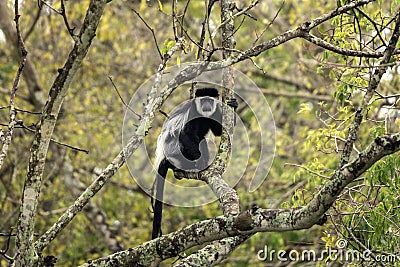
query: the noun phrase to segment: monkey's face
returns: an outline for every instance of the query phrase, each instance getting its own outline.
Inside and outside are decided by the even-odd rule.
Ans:
[[[199,114],[206,117],[209,117],[214,114],[217,108],[217,102],[218,102],[215,98],[206,96],[204,97],[196,97],[195,99],[196,109]]]

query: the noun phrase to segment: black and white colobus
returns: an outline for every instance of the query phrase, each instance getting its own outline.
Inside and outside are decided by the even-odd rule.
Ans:
[[[206,169],[209,165],[209,154],[207,144],[205,137],[210,130],[216,136],[221,136],[222,132],[222,103],[218,101],[218,90],[214,88],[202,88],[196,90],[195,97],[172,113],[164,124],[162,131],[158,138],[155,161],[155,165],[158,169],[155,183],[156,191],[156,198],[153,209],[154,213],[152,235],[153,240],[161,235],[162,203],[165,179],[169,169],[196,172]],[[226,103],[236,109],[238,104],[234,97]]]

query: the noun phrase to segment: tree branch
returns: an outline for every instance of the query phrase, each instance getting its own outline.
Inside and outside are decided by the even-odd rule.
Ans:
[[[29,92],[29,101],[38,109],[43,106],[44,102],[43,92],[41,87],[39,83],[39,78],[32,61],[28,57],[25,63],[25,67],[23,72],[23,76],[28,88]],[[18,40],[17,33],[11,22],[10,15],[7,9],[7,1],[0,1],[0,26],[6,37],[6,41],[9,47],[18,47]],[[12,49],[11,52],[12,56],[15,61],[19,61],[21,56],[17,50],[18,49]]]
[[[346,142],[344,146],[341,158],[341,162],[340,166],[342,166],[348,162],[350,158],[354,142],[357,140],[359,129],[363,118],[367,110],[367,107],[374,93],[378,86],[383,75],[386,71],[388,67],[387,64],[394,52],[400,35],[400,13],[398,13],[397,18],[390,41],[384,52],[383,57],[378,67],[375,69],[373,74],[371,74],[369,84],[361,105],[357,110],[353,121],[350,127],[346,137]]]
[[[48,231],[41,236],[35,243],[36,250],[41,252],[72,220],[85,206],[94,195],[101,189],[132,154],[141,144],[148,131],[156,110],[160,107],[163,101],[162,97],[155,98],[162,77],[162,73],[166,66],[167,59],[163,59],[163,61],[160,65],[156,77],[155,82],[149,94],[144,114],[141,117],[140,123],[135,133],[131,138],[128,143],[119,153],[114,159],[101,173],[96,179],[75,201]],[[177,42],[166,55],[165,58],[170,58],[173,52],[177,51],[178,47],[182,47],[182,42]]]
[[[17,124],[16,118],[15,99],[17,89],[22,72],[25,66],[27,56],[28,52],[26,50],[22,37],[20,29],[19,19],[20,17],[18,7],[18,3],[16,0],[15,5],[15,16],[14,20],[16,25],[17,40],[17,44],[21,57],[18,69],[10,93],[9,109],[10,109],[9,115],[10,119],[9,120],[8,129],[4,135],[4,142],[2,139],[2,147],[0,155],[0,169],[2,168],[4,160],[7,155],[9,147],[12,137],[15,125]]]
[[[140,14],[139,12],[132,8],[131,9],[139,18],[151,32],[153,37],[156,48],[158,53],[160,57],[160,59],[163,59],[163,56],[159,48],[158,42],[153,28],[148,24]]]
[[[221,240],[214,242],[195,252],[179,262],[175,267],[204,266],[214,266],[218,264],[223,260],[227,258],[232,252],[252,235],[240,235],[238,236],[225,238]]]
[[[225,216],[221,216],[195,223],[173,233],[168,234],[161,237],[145,243],[135,248],[122,251],[100,259],[93,260],[88,263],[81,265],[82,267],[95,266],[136,265],[143,265],[148,266],[157,261],[177,256],[181,253],[194,246],[221,239],[231,236],[237,236],[250,235],[259,232],[275,232],[305,229],[309,228],[316,224],[321,222],[321,218],[331,206],[347,185],[363,174],[367,170],[375,163],[383,157],[400,151],[400,133],[389,135],[376,138],[368,147],[365,151],[361,152],[357,158],[336,171],[324,185],[314,198],[304,207],[285,209],[271,209],[271,210],[254,207],[243,212],[234,218]]]
[[[384,52],[380,52],[370,51],[368,52],[359,50],[355,50],[347,49],[332,45],[324,40],[313,35],[309,33],[304,33],[301,37],[306,40],[320,47],[338,54],[357,57],[374,58],[381,58],[384,54]],[[395,52],[395,53],[399,53],[400,52],[397,48]]]
[[[295,38],[302,37],[312,29],[328,20],[333,18],[350,10],[356,7],[362,6],[374,1],[376,0],[358,0],[360,1],[355,1],[331,11],[331,12],[322,15],[310,21],[307,21],[303,23],[294,30],[290,30],[266,42],[264,42],[245,51],[232,58],[228,59],[226,63],[229,65],[239,62],[250,57],[256,56],[265,51]]]
[[[233,109],[226,105],[222,105],[222,132],[221,139],[217,154],[213,163],[207,170],[203,172],[201,176],[206,182],[218,198],[221,204],[224,215],[229,216],[235,216],[240,212],[239,199],[236,191],[229,187],[229,185],[222,179],[222,175],[225,171],[227,162],[229,161],[231,150],[231,141],[229,137],[233,135],[234,121],[234,114]],[[234,30],[234,24],[233,15],[234,3],[229,0],[220,0],[222,28],[222,47],[229,49],[233,49],[235,45],[235,41],[233,36]],[[222,102],[225,103],[234,97],[233,92],[234,84],[233,67],[232,65],[222,70]],[[223,51],[223,58],[225,59],[229,57],[231,53],[228,51]]]
[[[257,5],[259,4],[259,0],[255,0],[257,1],[253,1],[250,5],[245,8],[234,14],[232,12],[230,20],[221,21],[223,22],[215,28],[212,33],[210,39],[213,39],[216,35],[219,29],[221,28],[223,29],[226,25],[227,23],[231,23],[231,21],[233,21],[238,17],[244,14],[246,14],[246,12],[253,8]]]
[[[71,82],[87,53],[93,39],[102,14],[107,2],[106,0],[97,0],[90,2],[82,28],[73,48],[70,53],[66,62],[63,68],[59,70],[59,74],[56,78],[49,93],[49,97],[45,106],[44,106],[40,120],[36,127],[35,137],[30,150],[30,156],[27,175],[25,180],[22,201],[21,211],[18,219],[16,244],[17,252],[15,258],[15,262],[16,266],[31,266],[36,265],[39,258],[33,245],[34,223],[41,184],[48,147],[64,98],[66,95]]]

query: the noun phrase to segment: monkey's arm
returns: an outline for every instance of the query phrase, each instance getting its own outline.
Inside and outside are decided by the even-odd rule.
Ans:
[[[211,128],[212,133],[216,136],[221,136],[222,134],[222,111],[220,108],[219,110],[215,117],[214,117],[210,128]],[[236,98],[232,98],[227,101],[227,105],[233,107],[234,111],[237,109],[238,105],[237,99]],[[236,125],[236,112],[234,115],[234,125]]]

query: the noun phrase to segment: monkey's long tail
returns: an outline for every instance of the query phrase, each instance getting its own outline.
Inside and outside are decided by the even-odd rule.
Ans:
[[[156,198],[154,206],[153,228],[152,231],[152,239],[154,239],[162,235],[161,228],[162,217],[163,201],[163,196],[165,180],[168,170],[169,165],[167,160],[165,159],[163,160],[162,160],[158,168],[158,173],[156,176]]]

